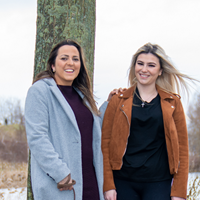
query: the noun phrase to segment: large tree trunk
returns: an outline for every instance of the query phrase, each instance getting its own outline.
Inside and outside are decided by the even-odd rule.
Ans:
[[[89,73],[91,80],[91,84],[93,81],[94,51],[95,29],[95,14],[96,6],[95,8],[96,0],[37,0],[37,29],[36,42],[35,57],[34,72],[34,76],[45,69],[48,57],[51,50],[54,45],[63,40],[68,38],[77,40],[82,47],[83,47],[86,59],[86,63]],[[29,154],[29,170],[27,190],[27,200],[34,200],[31,187],[30,166],[30,162],[31,158]]]

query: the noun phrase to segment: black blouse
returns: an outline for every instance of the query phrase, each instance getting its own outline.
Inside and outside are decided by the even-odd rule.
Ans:
[[[144,108],[141,106],[142,102],[140,98],[138,90],[136,89],[137,95],[135,94],[133,99],[132,114],[130,132],[126,152],[123,158],[123,165],[121,170],[117,170],[113,171],[115,177],[123,179],[130,180],[138,182],[149,182],[167,180],[172,178],[172,175],[170,175],[169,167],[168,158],[165,139],[163,119],[160,101],[160,96],[158,95],[149,103],[145,102]]]

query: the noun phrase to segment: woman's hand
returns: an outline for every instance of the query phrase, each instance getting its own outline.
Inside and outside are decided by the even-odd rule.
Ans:
[[[112,96],[116,94],[121,93],[127,90],[126,88],[121,89],[123,88],[118,88],[120,89],[115,89],[112,91],[110,93],[107,100],[109,102],[111,100]]]
[[[176,197],[171,197],[171,200],[186,200],[184,198]]]
[[[63,180],[58,183],[59,186],[59,184],[62,185],[68,183],[68,184],[72,183],[71,174],[68,175],[68,176],[63,179]],[[61,191],[66,190],[72,190],[73,189],[73,185],[69,186],[64,186],[58,189]]]
[[[104,194],[104,196],[105,200],[117,200],[117,194],[116,190],[112,189],[113,190],[106,191]]]

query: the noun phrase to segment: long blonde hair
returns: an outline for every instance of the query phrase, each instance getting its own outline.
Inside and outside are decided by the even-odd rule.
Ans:
[[[159,75],[155,83],[159,86],[165,91],[171,93],[176,93],[180,94],[180,89],[187,93],[188,95],[189,90],[188,85],[185,79],[189,80],[190,81],[198,81],[195,79],[190,77],[185,74],[182,73],[177,69],[174,66],[170,61],[169,57],[167,56],[165,52],[159,45],[155,44],[148,43],[143,46],[137,50],[137,52],[133,55],[131,65],[129,69],[129,85],[132,86],[136,84],[137,80],[135,74],[135,66],[138,56],[143,53],[147,54],[150,53],[156,56],[159,60],[162,71],[162,73],[160,77]]]

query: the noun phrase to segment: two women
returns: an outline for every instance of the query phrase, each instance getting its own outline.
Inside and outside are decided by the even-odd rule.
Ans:
[[[65,40],[55,46],[52,50],[48,61],[47,70],[37,76],[32,87],[29,89],[26,101],[25,113],[27,137],[31,153],[31,177],[33,192],[35,200],[66,199],[74,199],[74,195],[71,189],[75,190],[77,200],[104,200],[131,200],[169,200],[171,195],[172,200],[180,200],[186,198],[188,167],[188,143],[185,117],[179,96],[175,94],[175,89],[179,88],[178,81],[187,88],[183,78],[190,78],[185,75],[179,73],[169,61],[163,49],[157,45],[147,44],[140,48],[133,57],[129,75],[130,88],[120,95],[113,96],[107,107],[103,124],[102,149],[104,156],[104,198],[103,194],[103,160],[101,150],[101,119],[108,103],[103,104],[101,108],[101,115],[96,106],[92,94],[81,47],[75,42],[71,40]],[[77,182],[74,186],[72,178]],[[114,92],[109,95],[109,100]]]
[[[74,195],[71,189],[75,189],[76,200],[103,200],[103,161],[101,147],[101,120],[100,113],[97,108],[93,97],[81,47],[74,41],[70,40],[66,40],[56,45],[52,50],[48,59],[47,70],[40,73],[36,78],[33,85],[28,91],[25,108],[25,112],[26,130],[29,147],[31,151],[31,178],[34,200],[70,200],[75,199]],[[106,103],[102,107],[102,115],[107,104]],[[74,186],[72,179],[77,182]]]
[[[105,113],[102,131],[102,148],[104,160],[104,192],[105,200],[181,200],[186,199],[187,189],[188,167],[188,140],[185,116],[179,95],[175,94],[177,88],[179,92],[179,84],[187,89],[186,83],[183,78],[191,79],[186,75],[182,74],[172,65],[164,51],[160,46],[148,43],[139,49],[133,57],[129,73],[129,83],[131,87],[121,94],[113,96],[109,103]]]

